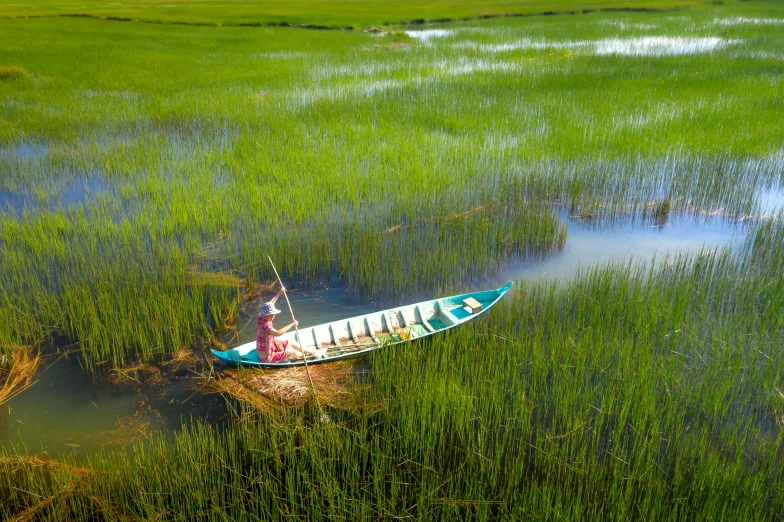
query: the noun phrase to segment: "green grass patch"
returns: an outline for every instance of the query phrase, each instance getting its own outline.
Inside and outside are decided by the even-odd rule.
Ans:
[[[621,12],[481,20],[389,35],[351,31],[299,31],[277,27],[217,27],[122,23],[75,17],[0,20],[0,63],[22,63],[36,81],[0,83],[0,357],[53,336],[79,348],[79,363],[97,376],[133,362],[137,369],[189,349],[198,352],[215,330],[231,322],[245,293],[273,277],[266,258],[271,254],[285,280],[337,274],[339,282],[382,302],[404,303],[482,286],[509,263],[527,263],[559,252],[568,239],[564,216],[579,216],[599,227],[625,219],[653,231],[678,219],[730,220],[745,238],[728,251],[658,257],[656,261],[586,268],[574,280],[523,285],[479,320],[440,335],[371,356],[372,374],[352,408],[332,411],[326,423],[307,405],[265,415],[242,410],[228,430],[197,425],[173,437],[156,436],[123,452],[92,454],[86,466],[6,453],[0,459],[1,518],[151,520],[372,518],[654,520],[774,520],[784,511],[783,434],[784,235],[781,214],[759,219],[758,191],[784,182],[781,7],[771,2],[734,4],[666,13]],[[476,6],[379,4],[377,13],[320,12],[323,6],[293,4],[287,23],[349,24],[481,15]],[[176,3],[111,8],[116,17],[172,11],[168,19],[209,24],[280,21],[275,13],[257,17],[260,4],[231,4],[234,9]],[[39,6],[43,14],[68,13],[70,3]],[[512,9],[505,2],[484,9]]]
[[[70,1],[51,0],[33,5],[6,3],[0,7],[0,16],[22,17],[27,16],[92,16],[109,20],[224,25],[285,24],[319,28],[363,27],[371,25],[409,23],[417,24],[503,16],[554,14],[573,14],[606,10],[657,11],[711,5],[711,0],[598,0],[577,2],[573,0],[497,0],[479,3],[468,0],[446,2],[442,0],[389,2],[381,0],[353,0],[349,2],[330,0],[313,3],[300,0],[283,4],[268,0],[250,3],[235,0],[221,1],[213,0],[194,2],[183,0],[147,0],[130,4],[108,4],[94,0],[76,3]]]
[[[429,519],[432,513],[478,520],[546,518],[556,510],[560,519],[669,520],[674,510],[687,519],[773,520],[784,508],[784,473],[779,463],[784,434],[781,331],[784,326],[784,256],[769,247],[784,238],[780,224],[763,227],[737,257],[722,251],[697,258],[675,257],[653,264],[616,265],[586,270],[576,280],[560,285],[544,283],[519,287],[484,318],[438,337],[379,352],[371,358],[372,384],[352,410],[332,409],[327,423],[310,406],[258,414],[246,409],[226,431],[202,425],[189,428],[172,440],[157,435],[127,451],[94,455],[87,466],[7,455],[0,459],[0,513],[6,518],[32,513],[41,518],[87,519],[98,513],[116,518],[212,520],[250,518],[360,518],[373,513]]]
[[[782,179],[780,99],[773,56],[783,47],[775,22],[739,23],[735,6],[671,14],[629,13],[491,20],[443,27],[436,32],[382,36],[346,31],[294,31],[284,28],[228,28],[103,23],[93,19],[51,18],[0,21],[5,35],[0,61],[20,60],[40,82],[0,82],[4,100],[0,118],[0,205],[0,345],[32,344],[53,332],[83,344],[86,365],[95,370],[137,360],[158,360],[209,337],[247,288],[220,284],[227,277],[252,283],[272,278],[265,257],[272,254],[286,276],[320,277],[335,270],[346,286],[383,297],[453,294],[481,274],[491,274],[510,261],[558,253],[566,232],[558,213],[609,216],[640,213],[658,223],[683,210],[742,215],[753,210],[755,187]],[[663,55],[601,54],[598,42],[651,53],[683,48],[690,52]],[[648,34],[665,35],[664,44],[645,44]],[[194,280],[193,273],[215,274]]]

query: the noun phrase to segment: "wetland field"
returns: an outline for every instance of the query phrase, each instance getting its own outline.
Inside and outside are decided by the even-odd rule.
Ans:
[[[34,6],[0,3],[0,519],[26,520],[784,520],[784,5],[766,0],[708,2],[524,2],[338,3],[150,2],[72,5],[55,0]],[[439,335],[375,352],[357,361],[313,367],[314,390],[302,371],[229,371],[208,354],[253,339],[261,300],[274,294],[267,254],[276,262],[303,327],[435,297],[514,284],[508,296],[480,319]]]

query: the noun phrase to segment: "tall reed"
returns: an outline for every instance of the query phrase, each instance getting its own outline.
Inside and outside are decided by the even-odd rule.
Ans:
[[[403,516],[492,520],[524,517],[583,519],[673,518],[775,520],[784,505],[780,448],[784,440],[779,389],[783,389],[782,315],[781,256],[759,248],[782,235],[781,223],[765,226],[742,252],[719,251],[699,258],[672,257],[649,264],[612,265],[587,270],[571,283],[525,285],[483,318],[445,335],[378,352],[371,359],[373,384],[364,409],[333,410],[327,423],[307,407],[273,415],[245,413],[226,431],[198,425],[169,440],[157,437],[126,452],[98,454],[90,459],[91,478],[69,489],[74,477],[41,469],[5,469],[0,487],[4,516],[13,516],[62,491],[39,512],[42,518],[100,516],[176,519],[327,517]]]

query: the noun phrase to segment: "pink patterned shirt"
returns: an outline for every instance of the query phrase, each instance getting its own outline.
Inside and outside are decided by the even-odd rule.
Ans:
[[[271,333],[272,325],[272,321],[264,321],[260,315],[257,319],[257,325],[256,348],[260,361],[268,363],[288,362],[289,356],[286,352],[288,341],[280,341]]]

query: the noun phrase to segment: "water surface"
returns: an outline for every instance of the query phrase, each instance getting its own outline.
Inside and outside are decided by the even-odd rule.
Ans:
[[[182,375],[175,379],[154,385],[147,384],[95,382],[83,372],[77,360],[50,355],[37,373],[37,382],[30,388],[3,405],[0,414],[0,445],[33,454],[44,453],[56,457],[68,455],[84,457],[102,448],[117,449],[141,440],[154,433],[174,434],[182,429],[183,425],[195,420],[218,424],[227,418],[226,402],[218,395],[199,392],[200,380],[194,376]]]

